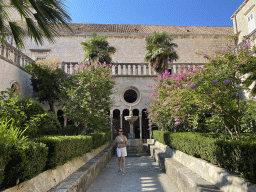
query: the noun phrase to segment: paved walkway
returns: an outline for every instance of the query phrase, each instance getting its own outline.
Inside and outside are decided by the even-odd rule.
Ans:
[[[118,172],[118,159],[115,155],[109,163],[105,168],[98,176],[92,185],[88,188],[87,192],[125,192],[129,191],[136,192],[146,191],[165,192],[180,192],[164,172],[160,169],[156,162],[149,156],[135,157],[126,157],[126,171],[125,176]]]

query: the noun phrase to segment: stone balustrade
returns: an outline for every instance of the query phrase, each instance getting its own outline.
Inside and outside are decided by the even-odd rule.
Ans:
[[[33,62],[35,61],[29,57],[13,46],[7,43],[5,44],[0,44],[0,58],[5,59],[5,60],[23,68],[24,68],[24,66],[28,65]]]
[[[122,63],[116,63],[111,66],[111,71],[113,76],[157,76],[157,74],[148,63],[137,64],[131,63],[126,64]],[[61,63],[63,64],[59,67],[61,68],[67,73],[73,74],[74,73],[74,69],[78,69],[79,67],[78,63]],[[181,70],[181,68],[183,64],[179,63],[171,63],[173,64],[169,64],[169,71],[171,71],[171,73],[175,73],[180,74]],[[185,71],[189,68],[194,70],[197,65],[204,65],[203,63],[199,63],[197,64],[184,64],[185,70]]]

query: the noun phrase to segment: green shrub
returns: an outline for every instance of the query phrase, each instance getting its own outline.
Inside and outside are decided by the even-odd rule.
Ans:
[[[159,142],[169,146],[170,148],[179,150],[183,152],[192,156],[198,157],[205,160],[211,162],[209,163],[217,164],[221,167],[239,174],[253,183],[256,183],[256,134],[241,134],[241,141],[231,140],[226,139],[231,137],[226,134],[202,133],[193,133],[189,132],[185,133],[173,133],[162,131],[153,131],[153,137]]]
[[[46,169],[53,169],[60,165],[62,165],[71,160],[75,157],[79,157],[91,151],[93,143],[92,137],[90,136],[84,136],[81,135],[77,136],[46,136],[41,138],[33,139],[38,142],[45,143],[46,145],[49,149],[49,153],[47,158],[47,162]]]
[[[10,155],[10,147],[9,147],[4,143],[0,142],[0,187],[4,179],[4,171],[5,167],[11,158]]]
[[[88,135],[92,136],[93,142],[93,147],[91,148],[96,149],[103,145],[108,141],[111,139],[111,132],[108,132],[104,133],[92,133]]]
[[[32,117],[28,123],[26,123],[27,129],[25,133],[25,135],[29,136],[30,138],[43,136],[46,135],[54,135],[58,134],[58,130],[59,130],[61,126],[58,120],[56,115],[51,112],[48,112],[48,111],[43,114],[38,114]]]
[[[30,142],[25,142],[17,144],[11,148],[10,160],[5,167],[4,172],[4,176],[5,174],[4,180],[2,184],[2,187],[11,187],[16,185],[16,180],[17,182],[18,178],[20,183],[24,181],[28,180],[36,176],[41,173],[45,169],[46,161],[47,161],[48,149],[45,144],[32,142],[33,141],[28,141]]]
[[[74,125],[66,125],[61,131],[61,135],[66,135],[70,136],[74,135],[78,135],[78,127]]]

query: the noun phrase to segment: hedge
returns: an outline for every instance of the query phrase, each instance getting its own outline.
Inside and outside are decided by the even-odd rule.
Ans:
[[[221,167],[238,174],[253,183],[256,183],[256,145],[255,134],[250,134],[252,135],[245,134],[242,136],[240,141],[223,139],[220,139],[212,134],[193,133],[189,132],[177,133],[172,133],[165,131],[153,131],[153,138],[161,143],[169,146],[170,148],[179,150],[185,153],[205,160],[210,162],[210,163],[219,165]],[[222,138],[226,138],[225,136]]]
[[[108,132],[104,133],[92,133],[88,135],[92,136],[93,142],[93,149],[96,149],[103,145],[108,141],[111,139],[111,132]]]
[[[4,188],[15,186],[16,183],[19,178],[19,183],[30,179],[36,176],[42,172],[43,172],[46,164],[48,152],[48,149],[45,144],[32,142],[33,141],[28,141],[26,142],[17,144],[11,148],[10,153],[10,159],[6,165],[4,171],[4,180],[3,180],[1,188],[6,187]]]
[[[79,157],[84,155],[86,153],[90,152],[92,148],[93,144],[92,136],[84,136],[81,135],[77,136],[47,136],[35,139],[35,141],[43,143],[47,144],[46,145],[49,149],[49,153],[47,158],[46,169],[53,169],[60,165],[62,165],[71,160],[75,157]]]
[[[4,179],[4,171],[5,167],[11,158],[10,150],[6,144],[2,143],[0,143],[0,186],[1,186]]]

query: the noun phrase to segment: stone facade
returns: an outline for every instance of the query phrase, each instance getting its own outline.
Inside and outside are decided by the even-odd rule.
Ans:
[[[237,34],[240,30],[241,32],[238,38],[238,43],[242,42],[243,36],[246,36],[254,32],[254,31],[256,24],[256,18],[255,20],[256,12],[256,8],[255,4],[256,4],[255,0],[245,0],[242,4],[231,17],[231,18],[233,21],[234,34]],[[248,17],[252,14],[253,14],[252,18],[249,18],[250,21],[248,21]],[[250,24],[247,23],[249,22]],[[248,26],[251,25],[250,27]]]
[[[154,84],[152,78],[157,76],[156,74],[144,60],[144,58],[147,52],[145,48],[146,44],[145,39],[153,34],[154,31],[161,32],[166,31],[169,35],[173,36],[173,42],[178,44],[177,52],[180,58],[175,62],[169,64],[169,68],[171,72],[178,72],[182,64],[189,65],[204,64],[208,61],[201,56],[195,53],[207,53],[212,57],[217,52],[228,45],[226,36],[233,33],[232,27],[199,27],[142,25],[112,25],[90,24],[69,24],[74,31],[71,33],[64,30],[60,30],[60,36],[56,38],[55,43],[50,43],[45,39],[43,46],[39,46],[33,41],[26,39],[25,44],[26,49],[21,52],[35,60],[39,58],[48,58],[59,57],[63,63],[62,68],[67,72],[73,73],[70,65],[75,65],[79,62],[83,61],[85,53],[81,43],[91,39],[89,35],[93,32],[103,35],[107,35],[110,45],[116,47],[117,51],[111,56],[115,65],[112,68],[113,78],[116,83],[114,89],[114,93],[111,97],[114,102],[110,112],[111,122],[117,122],[117,124],[112,126],[113,129],[123,128],[127,136],[130,132],[128,122],[124,121],[124,116],[130,115],[128,110],[132,105],[133,114],[139,117],[135,124],[134,128],[135,138],[148,139],[151,134],[147,117],[144,112],[149,106],[149,102],[147,98],[151,95],[149,85]],[[126,101],[126,97],[131,100],[134,97],[136,101],[130,102]],[[45,103],[44,108],[49,110],[49,105]],[[136,137],[136,130],[140,132]],[[64,125],[68,124],[65,119]],[[118,119],[115,118],[118,113]],[[56,108],[56,112],[60,109]],[[135,97],[130,94],[135,94]]]

